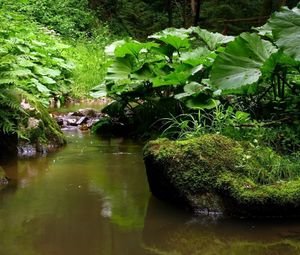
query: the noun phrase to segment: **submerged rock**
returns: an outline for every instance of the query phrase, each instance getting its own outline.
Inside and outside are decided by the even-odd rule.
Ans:
[[[256,147],[248,143],[238,142],[220,135],[205,135],[197,138],[179,141],[171,141],[167,139],[159,139],[148,143],[144,150],[144,157],[149,185],[153,194],[159,198],[179,204],[201,214],[221,214],[235,216],[300,216],[300,187],[299,162],[292,162],[278,155],[269,148]],[[277,169],[279,163],[281,168]]]
[[[79,130],[84,131],[88,130],[97,122],[104,116],[101,112],[91,108],[86,108],[88,109],[81,109],[75,112],[71,112],[66,114],[56,113],[52,113],[53,116],[57,123],[61,128],[64,131],[70,131]]]

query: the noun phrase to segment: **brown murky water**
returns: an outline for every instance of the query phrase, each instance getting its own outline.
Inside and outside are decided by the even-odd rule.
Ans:
[[[2,162],[2,166],[12,181],[10,185],[0,191],[0,255],[142,255],[147,254],[170,255],[195,255],[293,255],[300,254],[300,222],[296,220],[263,220],[259,221],[239,220],[216,220],[204,218],[198,218],[162,203],[151,196],[148,187],[142,157],[142,147],[132,142],[119,139],[104,140],[89,134],[68,133],[69,146],[48,157],[7,162]]]

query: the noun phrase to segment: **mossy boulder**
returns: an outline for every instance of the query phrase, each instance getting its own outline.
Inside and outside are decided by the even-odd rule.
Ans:
[[[208,134],[200,137],[187,140],[173,141],[166,139],[159,139],[148,143],[144,150],[144,159],[150,188],[153,194],[159,198],[180,204],[198,213],[221,213],[234,216],[282,216],[291,215],[300,216],[300,165],[299,161],[286,158],[279,155],[269,148],[257,146],[246,142],[238,142],[224,136],[213,134]]]
[[[22,96],[21,109],[16,115],[16,126],[17,132],[10,134],[5,134],[0,131],[0,148],[3,153],[1,153],[0,157],[14,156],[34,156],[40,153],[45,153],[53,151],[62,146],[66,143],[64,136],[55,120],[51,116],[46,108],[37,100],[30,96]]]

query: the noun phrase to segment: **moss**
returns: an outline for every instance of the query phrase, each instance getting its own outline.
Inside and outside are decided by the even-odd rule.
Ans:
[[[29,144],[35,146],[38,151],[45,150],[42,148],[53,147],[60,147],[66,143],[65,138],[58,125],[54,119],[50,115],[46,108],[38,101],[30,95],[23,95],[23,97],[30,106],[28,109],[24,109],[24,115],[21,119],[23,120],[19,124],[19,129],[21,130],[21,134],[19,138],[19,147],[25,146]],[[30,119],[37,122],[32,126],[29,125]]]
[[[216,195],[222,199],[224,203],[219,207],[225,207],[231,211],[233,207],[237,207],[232,211],[242,214],[260,210],[262,206],[268,206],[270,210],[284,206],[292,208],[300,208],[300,163],[296,161],[294,162],[279,155],[269,148],[263,147],[256,147],[249,143],[235,141],[229,138],[219,135],[214,135],[208,134],[200,137],[181,141],[172,141],[165,139],[159,139],[148,143],[144,150],[144,155],[150,187],[154,194],[161,197],[161,193],[164,192],[164,183],[156,184],[157,179],[160,178],[169,185],[167,192],[173,192],[173,200],[180,199],[189,205],[198,204],[196,200],[204,194]],[[163,197],[168,197],[168,194],[164,194]]]

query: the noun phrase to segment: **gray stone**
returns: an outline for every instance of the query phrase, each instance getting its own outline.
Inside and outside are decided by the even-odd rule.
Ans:
[[[77,125],[77,119],[75,118],[70,118],[72,119],[67,119],[67,123],[70,125],[75,126]]]
[[[87,117],[84,116],[80,118],[76,123],[77,125],[81,125],[85,123],[87,121]]]

